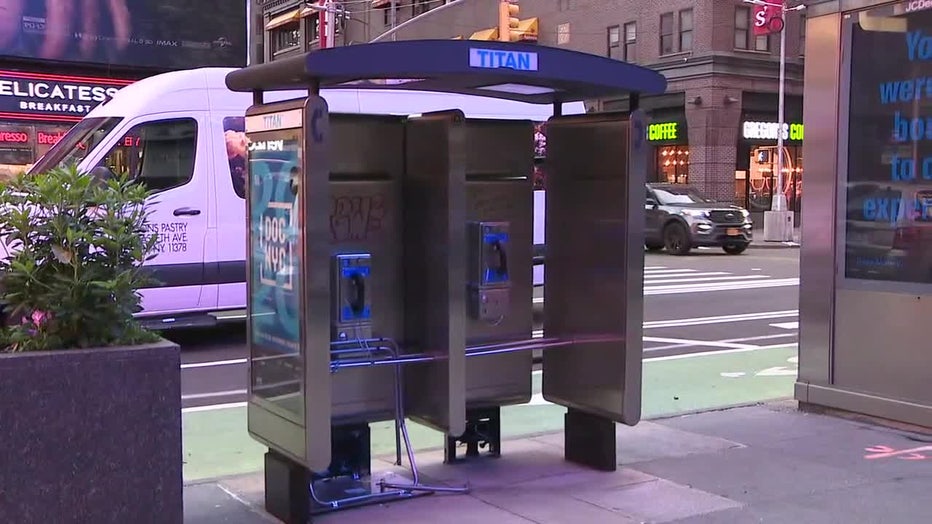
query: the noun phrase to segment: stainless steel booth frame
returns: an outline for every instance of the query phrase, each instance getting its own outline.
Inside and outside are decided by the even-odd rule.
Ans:
[[[305,495],[326,511],[432,493],[467,493],[470,488],[422,485],[405,423],[406,382],[402,365],[449,365],[449,361],[544,350],[544,397],[569,409],[566,418],[566,458],[602,470],[616,469],[614,421],[634,426],[640,419],[642,290],[643,196],[638,188],[643,187],[646,149],[645,120],[638,108],[639,93],[663,93],[666,83],[662,76],[647,69],[593,55],[528,45],[444,40],[394,42],[337,48],[240,70],[227,76],[228,88],[253,92],[254,106],[247,115],[261,113],[264,90],[292,89],[300,82],[309,90],[305,105],[305,159],[318,154],[322,159],[305,176],[314,176],[318,186],[327,170],[327,107],[319,96],[322,78],[332,85],[358,86],[362,78],[390,79],[400,77],[394,58],[420,56],[425,71],[403,88],[455,92],[553,104],[553,118],[548,122],[560,131],[553,140],[556,179],[567,195],[548,191],[547,224],[548,264],[560,269],[549,271],[546,305],[557,304],[557,314],[545,317],[544,337],[462,346],[461,358],[449,349],[436,351],[431,342],[418,353],[406,353],[402,344],[389,337],[356,338],[327,344],[330,350],[307,361],[308,352],[302,349],[304,372],[301,386],[355,368],[394,366],[393,380],[396,465],[401,465],[401,444],[406,448],[412,483],[379,482],[380,492],[328,500],[321,498],[308,474],[330,467],[331,399],[328,392],[313,400],[314,424],[304,422],[306,453],[291,453],[273,438],[252,434],[280,456],[266,456],[266,506],[270,505],[270,470],[277,470],[274,496],[287,500],[272,513],[288,521],[301,521],[314,512],[303,512],[295,486],[305,486]],[[629,96],[632,113],[560,117],[563,98],[556,95],[526,95],[483,91],[449,68],[445,60],[453,57],[470,62],[464,73],[492,82],[521,81],[534,86],[538,55],[542,57],[540,69],[554,72],[551,79],[544,74],[538,82],[549,82],[582,98],[623,92]],[[306,224],[316,224],[300,238],[305,259],[325,259],[322,225],[326,222],[327,194],[308,194],[309,183],[305,177],[303,209]],[[441,408],[438,428],[454,435],[463,427],[459,402],[465,403],[464,366],[447,370],[448,412]],[[624,240],[607,249],[606,257],[590,257],[582,267],[573,269],[572,249],[584,249],[589,255],[618,233]],[[320,281],[303,290],[303,312],[327,310]],[[326,335],[304,314],[301,346],[321,345]],[[515,64],[490,66],[481,53],[492,53],[513,61],[533,60],[534,70],[514,71]],[[582,209],[592,238],[564,226]],[[576,173],[574,147],[590,153],[583,160],[588,173]],[[603,200],[604,210],[584,205],[587,197]],[[431,77],[466,83],[449,89]],[[587,301],[576,315],[568,304],[580,301]],[[618,144],[610,154],[601,144]],[[631,89],[639,82],[643,89]],[[386,87],[377,82],[370,87]]]

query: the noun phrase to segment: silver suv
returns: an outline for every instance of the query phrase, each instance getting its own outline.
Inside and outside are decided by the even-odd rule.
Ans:
[[[741,254],[753,240],[752,223],[747,210],[732,204],[716,202],[706,197],[690,186],[681,184],[647,183],[646,188],[646,211],[645,240],[646,248],[651,251],[667,250],[672,255],[687,255],[692,247],[707,246],[721,247],[727,254]]]

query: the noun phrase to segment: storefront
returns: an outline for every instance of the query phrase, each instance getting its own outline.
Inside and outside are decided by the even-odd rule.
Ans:
[[[118,89],[132,82],[128,80],[79,76],[70,76],[7,70],[0,70],[0,181],[28,169],[76,122],[88,113],[93,107],[115,94]]]
[[[654,118],[648,126],[647,134],[648,142],[653,146],[653,153],[651,161],[652,167],[648,177],[648,181],[670,183],[685,184],[689,183],[689,153],[686,119],[684,118],[673,120],[661,120]]]
[[[735,176],[736,202],[742,203],[751,213],[760,213],[771,209],[774,190],[777,184],[777,172],[778,156],[777,143],[780,127],[776,119],[761,118],[757,115],[745,115],[741,122]],[[784,144],[783,177],[783,192],[786,198],[788,209],[798,213],[800,209],[802,190],[803,167],[802,144],[804,129],[801,118],[787,118],[782,128]]]

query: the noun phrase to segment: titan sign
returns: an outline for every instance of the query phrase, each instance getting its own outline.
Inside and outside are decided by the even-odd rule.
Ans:
[[[0,70],[0,113],[14,113],[48,117],[52,119],[79,119],[84,116],[96,105],[114,95],[119,88],[131,82],[126,80],[64,76]]]
[[[165,69],[179,69],[206,66],[240,67],[245,65],[247,52],[246,8],[244,3],[228,0],[96,0],[50,2],[46,0],[17,0],[0,4],[0,55],[52,61],[93,63]]]

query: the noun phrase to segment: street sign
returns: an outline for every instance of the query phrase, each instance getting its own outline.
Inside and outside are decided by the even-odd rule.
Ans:
[[[785,0],[772,0],[766,4],[755,4],[753,15],[753,31],[755,36],[762,36],[781,32],[785,25],[782,14],[784,9]]]

